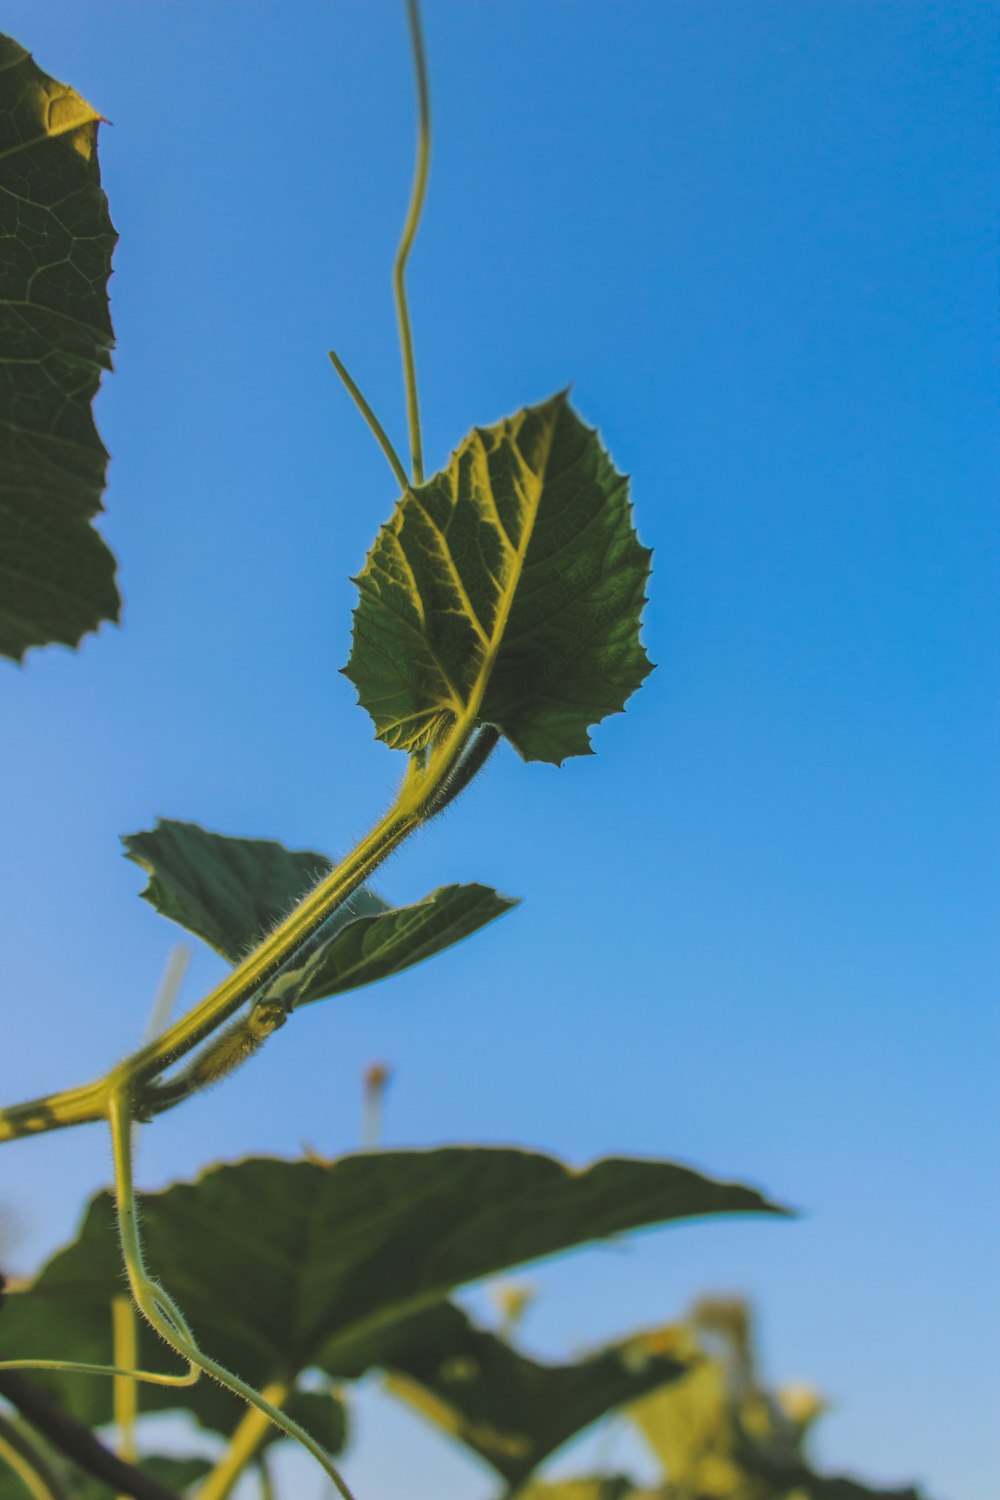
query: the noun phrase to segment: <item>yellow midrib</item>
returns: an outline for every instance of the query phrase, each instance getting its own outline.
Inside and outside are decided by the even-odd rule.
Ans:
[[[509,568],[509,580],[501,595],[490,636],[483,655],[482,666],[467,708],[470,719],[477,716],[494,666],[501,647],[510,613],[521,576],[526,555],[532,536],[539,508],[559,414],[552,421],[538,475],[535,494],[531,501],[528,519],[523,527],[522,536]]]

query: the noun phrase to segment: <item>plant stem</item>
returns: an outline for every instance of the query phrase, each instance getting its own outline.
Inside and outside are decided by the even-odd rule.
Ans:
[[[14,1422],[0,1412],[0,1457],[14,1471],[34,1500],[74,1500],[70,1488],[37,1443]]]
[[[0,1142],[102,1119],[105,1113],[106,1081],[102,1080],[36,1099],[0,1110]]]
[[[265,1452],[260,1452],[257,1457],[256,1464],[259,1474],[261,1494],[261,1500],[276,1500],[271,1470]]]
[[[163,1340],[194,1367],[211,1376],[221,1385],[253,1406],[288,1436],[299,1442],[316,1460],[334,1484],[343,1500],[354,1500],[353,1495],[327,1453],[305,1429],[269,1401],[265,1395],[201,1351],[195,1342],[182,1315],[162,1288],[146,1272],[140,1235],[132,1165],[132,1117],[133,1095],[131,1085],[124,1083],[112,1089],[108,1101],[108,1119],[111,1127],[118,1219],[123,1257],[131,1291],[137,1305]]]
[[[247,1465],[255,1459],[272,1426],[271,1418],[257,1408],[251,1408],[243,1417],[233,1433],[222,1457],[198,1489],[197,1500],[225,1500]],[[275,1382],[266,1386],[261,1394],[274,1406],[280,1408],[288,1398],[290,1387],[287,1383]]]
[[[418,827],[430,820],[451,795],[443,796],[457,772],[464,786],[469,778],[460,773],[480,706],[476,695],[423,767],[413,759],[394,804],[356,848],[300,902],[280,925],[200,1003],[158,1037],[151,1040],[97,1082],[0,1111],[0,1142],[53,1129],[107,1118],[112,1097],[125,1085],[131,1087],[140,1115],[143,1103],[141,1086],[187,1054],[254,996],[255,991],[311,939],[331,914],[372,875],[382,862]]]
[[[386,458],[398,483],[403,491],[409,490],[410,482],[405,470],[389,438],[368,402],[335,351],[329,350],[328,355],[335,369],[374,435]]]
[[[113,1382],[113,1416],[117,1431],[119,1454],[123,1461],[134,1464],[137,1458],[135,1427],[138,1409],[138,1384],[134,1375],[115,1375]],[[111,1306],[113,1345],[113,1362],[117,1366],[132,1370],[137,1366],[137,1335],[134,1305],[129,1297],[120,1295],[113,1298]]]
[[[429,174],[431,137],[428,78],[418,0],[406,0],[417,92],[418,116],[418,140],[414,179],[408,211],[393,269],[393,282],[404,374],[412,463],[413,483],[423,484],[423,459],[415,363],[405,284],[406,265],[419,226]]]
[[[451,803],[467,787],[482,768],[499,742],[500,732],[493,725],[486,725],[479,729],[473,737],[468,748],[434,801],[429,811],[434,817]]]

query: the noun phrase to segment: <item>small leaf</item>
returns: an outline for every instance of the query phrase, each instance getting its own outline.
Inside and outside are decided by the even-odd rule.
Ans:
[[[85,633],[120,615],[114,557],[90,523],[100,509],[108,457],[94,425],[91,408],[103,371],[110,370],[113,336],[106,288],[116,236],[101,187],[97,151],[98,113],[71,89],[47,76],[15,40],[0,36],[0,404],[0,653],[19,661],[29,647],[58,642],[74,647]]]
[[[447,469],[402,496],[391,521],[382,528],[360,577],[351,656],[345,671],[387,745],[411,751],[429,744],[460,715],[498,726],[525,759],[561,763],[566,756],[590,753],[589,726],[620,710],[652,669],[638,636],[650,555],[634,535],[626,478],[615,470],[594,431],[585,427],[562,394],[487,429],[476,429],[455,453]]]
[[[363,1154],[329,1162],[260,1159],[212,1169],[193,1182],[141,1197],[148,1265],[187,1314],[202,1348],[259,1388],[318,1365],[333,1379],[352,1378],[381,1363],[393,1340],[393,1324],[446,1297],[456,1287],[512,1266],[633,1229],[711,1214],[782,1212],[748,1187],[717,1182],[673,1163],[610,1158],[578,1171],[548,1157],[505,1148],[449,1148],[441,1150]],[[8,1293],[0,1323],[0,1358],[52,1357],[106,1363],[111,1361],[111,1300],[121,1292],[121,1267],[111,1199],[103,1192],[92,1201],[77,1241],[52,1259],[27,1291]],[[228,1432],[242,1409],[240,1402],[210,1381],[190,1388],[141,1387],[142,1410],[189,1409],[205,1424]],[[36,1378],[82,1420],[97,1426],[111,1420],[111,1382],[40,1372]],[[177,1369],[180,1363],[143,1323],[139,1359],[147,1369]]]
[[[685,1345],[669,1328],[630,1337],[568,1364],[542,1364],[526,1357],[497,1335],[475,1327],[461,1309],[446,1303],[417,1316],[399,1331],[396,1343],[385,1358],[389,1389],[487,1460],[512,1487],[520,1485],[541,1462],[600,1417],[654,1389],[680,1377],[687,1368],[678,1357]]]
[[[372,916],[356,916],[322,941],[301,966],[285,970],[267,990],[268,997],[279,998],[296,1007],[390,977],[450,947],[518,904],[479,884],[444,886],[418,903]]]
[[[291,851],[275,841],[233,838],[206,831],[197,824],[160,819],[153,830],[122,837],[126,855],[146,870],[151,879],[141,894],[158,911],[205,940],[233,964],[239,961],[333,867],[325,855],[307,851]],[[339,910],[324,931],[329,932],[358,916],[386,911],[387,904],[364,888]]]

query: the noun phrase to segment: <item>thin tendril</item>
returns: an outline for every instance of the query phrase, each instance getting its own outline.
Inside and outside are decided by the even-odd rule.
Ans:
[[[145,1383],[170,1387],[187,1387],[196,1383],[201,1376],[197,1368],[183,1375],[174,1375],[130,1369],[126,1367],[51,1359],[15,1359],[0,1361],[0,1370],[36,1370],[106,1376],[128,1376]]]
[[[406,0],[417,92],[418,116],[418,140],[414,179],[409,207],[393,269],[393,282],[403,366],[412,462],[413,483],[423,484],[423,460],[416,372],[405,284],[406,265],[419,226],[429,174],[431,134],[428,78],[418,0]]]
[[[108,1115],[112,1136],[118,1218],[124,1262],[132,1294],[138,1307],[167,1344],[190,1363],[267,1416],[281,1431],[301,1444],[317,1461],[334,1484],[343,1500],[354,1500],[352,1493],[322,1446],[302,1427],[264,1397],[261,1393],[199,1349],[182,1315],[163,1288],[150,1277],[145,1267],[139,1228],[132,1164],[131,1086],[126,1082],[111,1092],[108,1105]]]
[[[401,488],[405,491],[410,488],[410,481],[402,464],[387,434],[364,396],[335,351],[329,350],[329,357],[335,369],[374,435],[387,459],[395,477]]]

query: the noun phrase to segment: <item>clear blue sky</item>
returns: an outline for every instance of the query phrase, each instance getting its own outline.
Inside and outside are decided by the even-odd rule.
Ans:
[[[376,1056],[394,1065],[388,1143],[517,1142],[582,1160],[619,1151],[666,1155],[755,1182],[806,1211],[797,1224],[713,1223],[644,1236],[627,1251],[594,1251],[531,1273],[542,1294],[524,1334],[544,1354],[675,1316],[698,1291],[741,1289],[758,1299],[769,1374],[814,1380],[837,1401],[819,1450],[832,1466],[886,1481],[924,1480],[932,1500],[989,1500],[997,1464],[997,1033],[990,903],[996,618],[994,366],[997,171],[993,136],[997,10],[981,3],[511,0],[426,4],[436,132],[430,198],[411,278],[428,463],[436,467],[466,432],[573,382],[576,402],[633,480],[639,530],[656,555],[645,640],[659,668],[627,710],[595,733],[597,756],[553,771],[503,754],[470,796],[383,872],[389,899],[414,899],[447,880],[480,879],[525,899],[515,914],[430,966],[302,1015],[250,1069],[144,1132],[142,1174],[149,1186],[192,1173],[211,1157],[356,1145],[361,1067]],[[343,679],[354,573],[395,498],[391,475],[325,360],[334,343],[402,446],[404,419],[388,274],[410,184],[414,107],[402,7],[386,3],[111,4],[6,0],[0,23],[114,122],[100,137],[104,176],[120,236],[111,291],[120,352],[97,411],[113,459],[105,533],[121,561],[125,625],[2,671],[5,1007],[0,1083],[4,1100],[90,1079],[136,1042],[174,932],[135,898],[142,880],[116,843],[162,814],[332,852],[346,848],[386,805],[399,772]],[[106,1141],[90,1128],[4,1148],[0,1189],[25,1267],[71,1232],[82,1198],[108,1176]],[[485,1500],[487,1477],[367,1396],[351,1476],[363,1500]],[[218,971],[199,952],[184,996],[193,1001]]]

